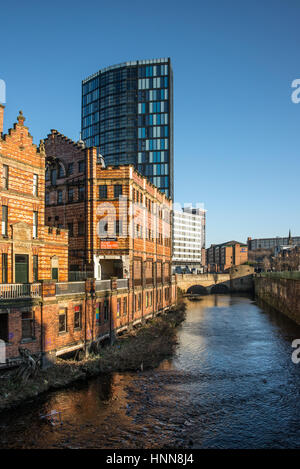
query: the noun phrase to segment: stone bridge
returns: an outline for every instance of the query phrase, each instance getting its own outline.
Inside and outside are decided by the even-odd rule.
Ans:
[[[232,292],[248,292],[253,291],[254,284],[253,281],[254,268],[247,265],[241,265],[230,269],[228,273],[210,273],[196,275],[190,274],[176,274],[176,281],[177,285],[184,293],[199,294],[227,293]]]

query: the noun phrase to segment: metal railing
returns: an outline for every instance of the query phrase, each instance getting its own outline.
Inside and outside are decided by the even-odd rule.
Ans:
[[[85,282],[83,281],[81,282],[68,282],[56,283],[56,295],[61,295],[76,294],[84,293],[85,291]]]
[[[79,281],[83,281],[90,278],[93,278],[93,273],[91,272],[73,271],[69,271],[68,274],[68,278],[69,282]]]
[[[7,299],[30,298],[40,297],[40,289],[41,285],[37,283],[33,284],[29,284],[0,284],[0,300]]]
[[[128,287],[128,279],[117,279],[117,289],[123,289],[121,288],[127,289]]]
[[[97,280],[96,283],[96,291],[100,291],[111,290],[111,280]]]

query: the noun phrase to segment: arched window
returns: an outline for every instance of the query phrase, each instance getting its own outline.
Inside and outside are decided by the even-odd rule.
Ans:
[[[58,178],[62,178],[65,177],[65,173],[64,166],[60,163],[58,167]]]
[[[51,183],[54,187],[56,185],[57,175],[57,170],[55,167],[53,170],[52,168],[51,175]]]

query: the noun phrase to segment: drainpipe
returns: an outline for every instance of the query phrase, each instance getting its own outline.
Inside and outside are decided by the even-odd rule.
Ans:
[[[109,305],[109,310],[110,326],[110,341],[111,345],[113,343],[112,338],[112,287],[111,285],[110,299],[108,307]]]
[[[87,329],[87,317],[86,313],[87,303],[87,292],[85,293],[84,304],[84,316],[85,320],[84,335],[84,350],[85,358],[87,355],[87,350],[86,343],[87,333],[86,335]]]
[[[44,354],[45,356],[44,347],[44,342],[43,337],[44,333],[43,320],[43,302],[40,302],[40,308],[41,308],[40,312],[41,320],[41,324],[40,335],[41,335],[40,339],[41,345],[40,343],[41,351],[41,368],[43,368],[44,364]]]

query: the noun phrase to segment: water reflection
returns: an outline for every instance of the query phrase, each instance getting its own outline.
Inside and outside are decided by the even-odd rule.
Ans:
[[[300,390],[300,370],[291,360],[291,341],[300,337],[300,328],[283,316],[257,304],[248,297],[231,295],[210,295],[197,302],[189,303],[186,321],[178,332],[179,345],[175,358],[164,361],[156,371],[105,375],[86,383],[81,383],[66,390],[54,392],[0,417],[0,447],[39,448],[71,447],[82,448],[160,448],[165,447],[238,448],[300,447]],[[40,419],[40,414],[49,413],[52,409],[61,410],[63,418],[63,426],[52,427]]]

